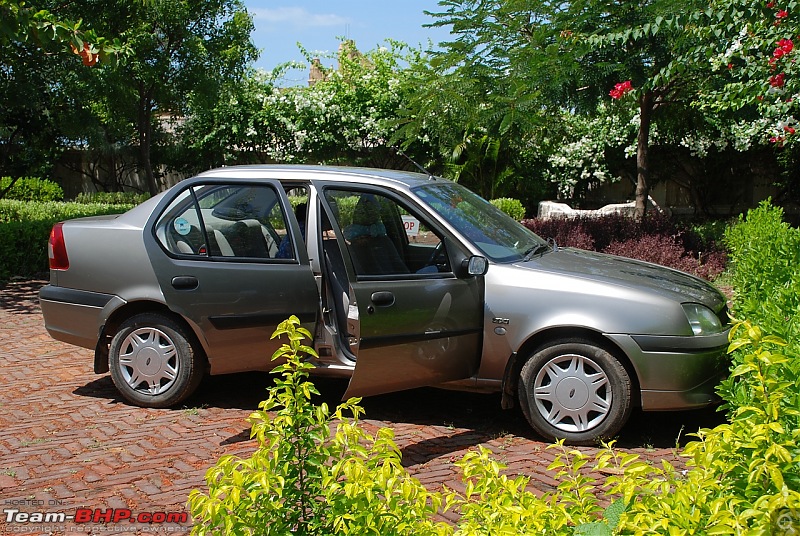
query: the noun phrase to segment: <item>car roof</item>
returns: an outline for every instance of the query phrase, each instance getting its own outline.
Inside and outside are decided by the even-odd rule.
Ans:
[[[360,167],[314,165],[268,164],[248,165],[224,167],[211,170],[201,173],[196,177],[232,178],[237,179],[254,178],[278,178],[290,180],[307,180],[346,181],[369,179],[379,182],[386,181],[402,184],[409,188],[436,181],[449,182],[446,179],[409,171]]]

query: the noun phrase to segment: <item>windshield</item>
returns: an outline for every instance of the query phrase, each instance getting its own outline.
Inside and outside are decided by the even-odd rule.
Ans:
[[[493,205],[464,187],[451,182],[437,182],[414,188],[416,195],[481,251],[488,258],[499,263],[526,260],[538,253],[549,251],[547,243],[537,235],[498,209]]]

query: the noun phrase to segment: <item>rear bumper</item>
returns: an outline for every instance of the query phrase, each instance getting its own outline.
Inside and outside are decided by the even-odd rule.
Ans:
[[[95,349],[99,336],[99,330],[102,323],[101,319],[103,308],[115,297],[112,295],[47,285],[39,291],[39,298],[46,329],[54,339],[85,348]]]
[[[605,335],[619,346],[629,357],[637,375],[641,393],[641,408],[646,411],[675,410],[698,408],[718,403],[720,399],[716,392],[716,386],[728,374],[730,362],[726,352],[728,331],[706,336],[651,336]]]

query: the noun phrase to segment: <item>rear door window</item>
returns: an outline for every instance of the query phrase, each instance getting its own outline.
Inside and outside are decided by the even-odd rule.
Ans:
[[[218,257],[229,260],[259,260],[278,259],[279,244],[287,237],[288,229],[285,214],[276,191],[271,185],[215,185],[195,186],[184,191],[169,205],[157,222],[155,229],[157,239],[165,250],[176,256],[195,257]],[[289,248],[289,254],[282,258],[294,259],[294,251]]]

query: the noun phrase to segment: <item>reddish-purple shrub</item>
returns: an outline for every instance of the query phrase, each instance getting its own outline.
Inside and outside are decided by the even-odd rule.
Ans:
[[[554,218],[546,220],[534,219],[523,220],[521,223],[543,238],[553,238],[559,246],[566,247],[573,247],[588,250],[595,250],[595,243],[594,239],[584,228],[580,220],[572,220],[564,218]]]
[[[588,250],[594,250],[595,246],[594,239],[580,227],[575,227],[575,228],[567,230],[561,240],[557,240],[556,244],[560,244],[566,247],[571,247]]]
[[[631,218],[621,215],[610,215],[599,217],[557,218],[545,220],[535,219],[523,220],[523,224],[544,238],[554,238],[559,245],[604,252],[655,263],[685,271],[713,281],[725,268],[727,254],[713,242],[703,245],[702,239],[690,231],[679,226],[676,222],[661,214],[650,214],[644,222],[638,223]]]
[[[633,239],[612,242],[609,246],[604,249],[604,253],[637,259],[673,268],[691,273],[696,273],[696,269],[699,264],[697,260],[686,255],[684,248],[673,237],[652,234]]]

